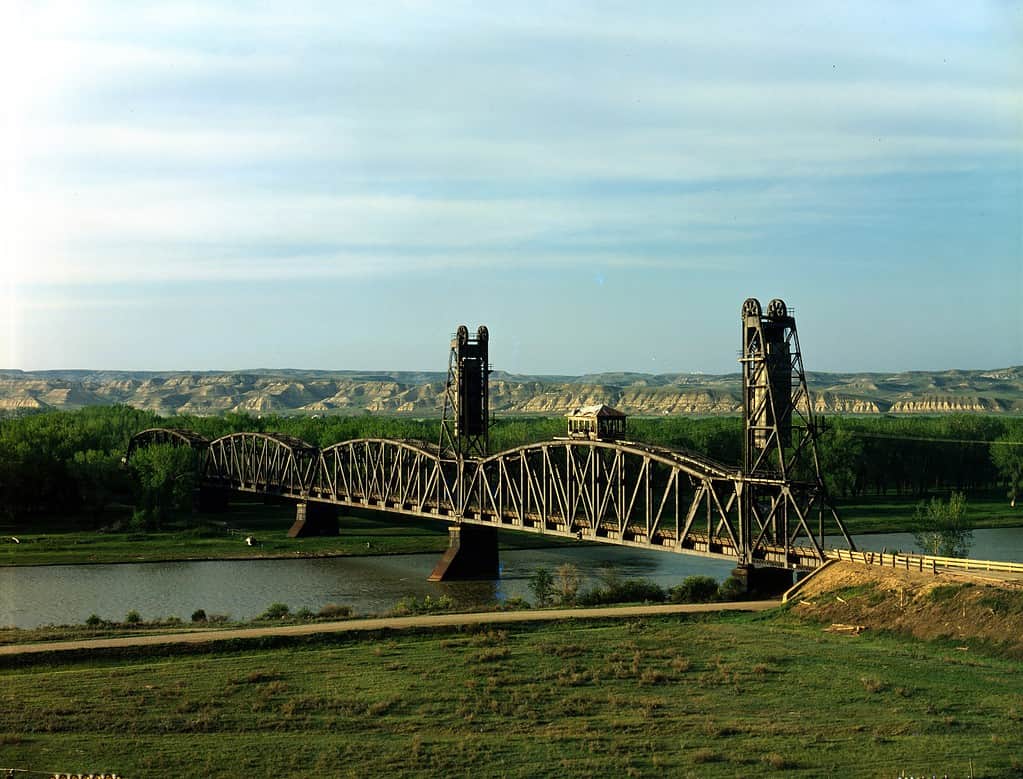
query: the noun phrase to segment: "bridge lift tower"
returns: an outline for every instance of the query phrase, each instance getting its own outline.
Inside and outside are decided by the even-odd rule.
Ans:
[[[468,326],[460,325],[452,340],[449,356],[449,365],[440,438],[440,449],[444,455],[458,459],[469,457],[483,457],[487,455],[489,443],[489,334],[486,326],[479,326],[475,338],[470,338]]]
[[[460,325],[451,341],[449,356],[449,365],[439,445],[444,468],[459,471],[455,484],[464,485],[465,458],[482,458],[488,454],[490,418],[489,411],[489,333],[486,326],[478,326],[475,338],[471,338],[467,325]],[[449,546],[429,577],[430,581],[458,579],[498,578],[500,566],[496,528],[459,523],[449,526]]]
[[[815,419],[813,405],[808,391],[794,316],[782,299],[771,299],[765,314],[758,299],[748,298],[741,308],[744,441],[743,454],[741,516],[742,548],[749,551],[764,543],[787,546],[797,539],[814,548],[820,556],[824,540],[824,515],[826,511],[851,548],[855,547],[836,511],[823,481],[816,442],[822,430]],[[740,568],[753,562],[740,560]],[[817,514],[815,528],[812,515],[815,510]]]

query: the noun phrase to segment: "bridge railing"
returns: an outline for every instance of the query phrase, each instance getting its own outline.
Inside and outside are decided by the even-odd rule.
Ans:
[[[932,571],[941,568],[950,570],[999,572],[1019,574],[1023,575],[1023,563],[947,557],[921,554],[863,551],[853,551],[845,549],[828,549],[825,554],[829,559],[888,568],[900,568],[905,570]]]

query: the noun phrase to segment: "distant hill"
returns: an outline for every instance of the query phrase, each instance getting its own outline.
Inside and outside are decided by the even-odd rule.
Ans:
[[[264,369],[234,372],[17,371],[0,369],[0,412],[77,408],[89,405],[120,403],[169,415],[179,413],[210,415],[231,412],[299,414],[351,414],[364,412],[429,416],[442,413],[445,372],[270,370]],[[741,375],[604,373],[581,376],[522,376],[496,371],[491,375],[491,404],[494,412],[508,414],[561,414],[578,406],[604,402],[636,415],[692,414],[701,415],[741,413]],[[826,413],[882,414],[970,412],[1023,414],[1023,366],[993,370],[895,373],[809,373],[808,380],[816,409]]]

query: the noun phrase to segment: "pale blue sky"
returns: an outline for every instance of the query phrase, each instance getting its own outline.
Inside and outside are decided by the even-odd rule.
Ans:
[[[735,371],[739,306],[746,296],[782,297],[795,306],[807,367],[814,371],[991,368],[1023,363],[1023,175],[1023,6],[1019,3],[597,3],[204,3],[15,3],[4,19],[6,228],[0,368],[202,369],[276,367],[443,370],[449,333],[460,323],[490,326],[494,367],[525,373]]]

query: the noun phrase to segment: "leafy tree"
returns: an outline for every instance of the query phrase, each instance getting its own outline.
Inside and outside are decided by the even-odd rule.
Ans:
[[[539,608],[543,608],[550,605],[552,601],[554,592],[554,581],[550,572],[546,568],[540,567],[534,571],[529,580],[528,586],[533,596],[534,604]]]
[[[569,605],[575,603],[581,583],[581,576],[578,567],[571,563],[565,562],[555,570],[555,586],[559,603],[563,605]]]
[[[1005,435],[995,440],[990,447],[990,456],[1001,477],[1005,480],[1008,490],[1007,495],[1010,499],[1010,506],[1015,507],[1017,500],[1023,492],[1023,443],[1013,436]]]
[[[189,510],[197,479],[195,453],[188,447],[165,444],[142,448],[134,455],[131,462],[136,474],[139,491],[136,516],[147,529],[157,529],[172,511]]]
[[[955,557],[965,557],[973,541],[972,525],[966,516],[966,499],[963,493],[952,493],[947,503],[937,498],[933,498],[927,503],[921,503],[917,508],[914,519],[917,529],[913,534],[916,544],[924,553],[938,556]]]
[[[124,475],[119,465],[119,455],[94,449],[75,452],[69,467],[70,474],[77,484],[82,507],[92,520],[96,524],[123,484]]]

